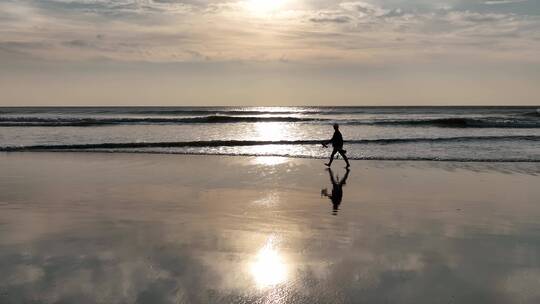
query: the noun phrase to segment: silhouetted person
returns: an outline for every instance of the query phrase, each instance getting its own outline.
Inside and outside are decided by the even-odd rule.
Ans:
[[[343,143],[344,143],[342,135],[340,131],[339,130],[339,126],[337,123],[333,125],[335,131],[334,132],[333,137],[329,140],[322,143],[325,148],[330,143],[332,143],[333,149],[332,153],[331,154],[329,163],[324,164],[329,167],[330,167],[334,159],[335,154],[338,153],[341,155],[346,163],[346,168],[350,167],[350,165],[348,159],[346,155],[346,150],[343,149]]]
[[[336,216],[343,197],[343,192],[342,188],[346,183],[350,170],[347,168],[346,172],[343,178],[337,182],[336,182],[332,171],[329,167],[328,170],[330,176],[330,180],[332,184],[332,191],[329,196],[327,189],[321,189],[321,196],[327,196],[331,201],[333,206],[333,210],[332,214]]]

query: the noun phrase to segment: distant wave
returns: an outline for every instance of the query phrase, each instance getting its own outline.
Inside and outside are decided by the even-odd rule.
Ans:
[[[122,108],[110,107],[88,108],[65,108],[61,107],[39,108],[0,108],[0,114],[66,114],[89,115],[143,115],[166,116],[198,116],[221,115],[270,115],[313,114],[321,113],[319,109],[313,109],[305,108],[301,109],[295,108],[280,108],[280,110],[264,109],[243,109],[191,108],[174,107],[170,108],[138,107],[126,107]],[[328,113],[333,113],[336,111],[329,111]]]
[[[174,124],[219,123],[263,122],[298,122],[319,121],[322,119],[283,116],[285,117],[245,116],[225,116],[214,115],[210,116],[195,117],[179,118],[159,118],[155,117],[139,118],[131,118],[127,117],[121,118],[58,118],[30,117],[0,117],[0,126],[22,126],[61,127],[72,126],[76,127],[99,126],[113,125],[132,124]]]
[[[418,127],[465,128],[540,128],[540,120],[532,118],[517,119],[513,117],[456,118],[412,119],[335,119],[304,116],[237,116],[212,115],[208,116],[188,117],[102,117],[94,118],[60,117],[56,118],[24,116],[20,117],[6,116],[0,116],[0,126],[7,127],[86,127],[120,125],[146,125],[159,124],[163,125],[237,123],[276,122],[321,123],[327,124],[336,123],[347,125],[362,125]]]
[[[153,148],[170,148],[193,147],[230,147],[251,146],[274,145],[316,145],[321,144],[322,140],[283,140],[279,141],[229,140],[215,140],[213,141],[198,141],[176,142],[141,142],[119,143],[78,144],[56,145],[44,145],[14,146],[0,147],[0,151],[8,152],[23,151],[42,151],[83,150],[108,149],[130,149]],[[347,144],[384,144],[417,143],[426,142],[431,143],[485,141],[540,141],[540,136],[473,136],[469,137],[453,137],[431,138],[406,138],[384,139],[376,139],[354,140],[346,141]]]
[[[223,115],[236,115],[240,116],[245,115],[280,115],[303,114],[315,114],[318,112],[314,110],[287,110],[283,111],[263,110],[173,110],[175,109],[167,110],[168,109],[158,110],[160,109],[154,110],[150,109],[148,110],[134,111],[136,110],[122,112],[121,114],[155,115],[166,115],[193,116],[198,115],[202,116]],[[97,114],[117,114],[113,112],[109,112],[104,111],[100,112],[97,112]]]
[[[535,107],[529,106],[411,106],[306,106],[284,107],[185,107],[144,106],[142,107],[136,106],[131,106],[123,107],[113,106],[111,107],[0,107],[0,113],[11,114],[69,114],[92,115],[108,114],[115,115],[131,114],[142,115],[165,115],[194,116],[198,115],[202,116],[211,115],[250,115],[273,114],[279,115],[300,114],[336,115],[347,114],[395,114],[414,113],[433,114],[454,113],[486,115],[489,113],[510,114],[518,114],[521,112],[533,112],[537,110]]]
[[[523,116],[528,117],[540,117],[540,108],[533,112],[530,112],[522,114]]]
[[[394,125],[399,126],[430,126],[448,128],[540,128],[540,120],[526,120],[512,119],[500,117],[494,117],[492,118],[446,118],[424,119],[413,119],[391,120],[365,121],[356,121],[352,120],[343,123],[345,124],[356,125],[386,125],[390,126]]]

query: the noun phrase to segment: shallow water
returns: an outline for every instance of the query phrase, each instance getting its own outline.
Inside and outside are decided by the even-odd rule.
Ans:
[[[328,172],[323,169],[320,161],[271,157],[225,157],[203,156],[71,153],[0,153],[0,303],[413,303],[537,303],[540,299],[540,215],[538,179],[540,168],[537,163],[374,162],[356,160],[342,187],[342,201],[336,207],[323,193],[331,194],[334,189]],[[344,180],[346,172],[336,163],[333,174],[336,184]]]

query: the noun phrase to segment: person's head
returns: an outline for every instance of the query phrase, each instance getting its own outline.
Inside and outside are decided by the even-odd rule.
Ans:
[[[339,130],[339,126],[336,122],[333,126],[334,130],[337,130],[335,131]]]

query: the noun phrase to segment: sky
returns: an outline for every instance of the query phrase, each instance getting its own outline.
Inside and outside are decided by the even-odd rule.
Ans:
[[[360,105],[540,105],[540,0],[379,0],[353,1],[317,0],[0,0],[0,106],[66,105],[71,106],[156,105]]]

